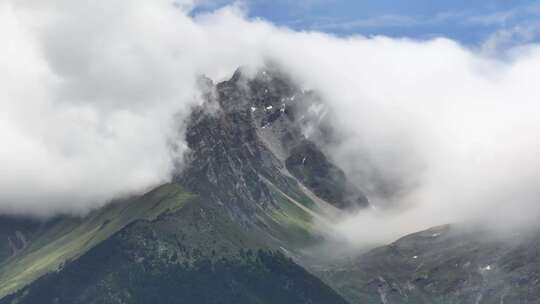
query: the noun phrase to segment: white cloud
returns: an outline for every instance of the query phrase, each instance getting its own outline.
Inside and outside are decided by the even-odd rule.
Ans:
[[[317,89],[326,100],[334,116],[333,123],[344,140],[330,152],[356,181],[370,192],[373,200],[400,206],[389,213],[366,212],[352,218],[336,228],[352,239],[388,239],[432,225],[481,217],[497,224],[537,221],[540,171],[536,163],[540,148],[538,88],[534,80],[540,77],[540,48],[534,45],[520,46],[503,62],[446,39],[419,41],[403,39],[351,37],[341,38],[314,32],[295,32],[258,20],[247,20],[238,7],[230,7],[193,18],[167,1],[95,1],[87,2],[51,1],[4,1],[0,6],[0,34],[7,47],[0,49],[1,90],[0,135],[3,145],[0,151],[0,210],[4,212],[28,212],[42,214],[64,211],[82,211],[123,194],[141,190],[167,179],[172,166],[167,141],[174,133],[173,113],[186,113],[196,94],[193,83],[200,73],[220,80],[241,65],[257,66],[268,59],[278,62],[306,87]],[[380,181],[393,185],[386,193],[380,191]]]
[[[534,42],[540,31],[540,23],[528,23],[526,24],[518,25],[508,28],[498,30],[493,33],[483,42],[481,47],[483,52],[488,55],[495,56],[505,55],[510,50],[511,52],[514,48]]]
[[[174,167],[168,141],[177,135],[173,114],[186,115],[189,105],[196,102],[195,80],[201,72],[218,78],[246,61],[246,57],[226,48],[218,49],[209,34],[182,11],[167,1],[114,1],[94,1],[90,3],[75,3],[71,1],[5,1],[0,3],[0,32],[4,45],[0,50],[0,77],[1,89],[0,136],[3,147],[0,151],[0,211],[12,213],[28,212],[34,214],[45,215],[57,212],[81,212],[100,205],[116,197],[145,190],[168,179]]]

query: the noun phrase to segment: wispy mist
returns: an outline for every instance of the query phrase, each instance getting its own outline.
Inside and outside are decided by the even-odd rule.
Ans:
[[[535,223],[538,219],[540,169],[536,159],[540,148],[540,89],[535,80],[540,78],[540,47],[536,45],[515,46],[499,57],[443,38],[421,41],[380,37],[360,37],[341,38],[314,32],[295,32],[263,21],[246,19],[240,7],[232,6],[194,17],[189,15],[190,2],[173,4],[168,1],[94,1],[87,3],[67,1],[5,1],[0,4],[0,35],[8,47],[0,48],[0,136],[3,147],[0,151],[0,212],[50,214],[58,212],[80,212],[104,203],[113,198],[145,189],[169,179],[174,160],[168,143],[173,140],[182,147],[174,116],[185,117],[190,105],[197,102],[196,78],[203,73],[219,81],[240,65],[256,67],[269,60],[279,63],[304,87],[318,91],[329,108],[329,116],[339,136],[339,143],[329,148],[330,154],[357,184],[368,193],[376,209],[363,212],[344,221],[335,230],[355,244],[384,241],[433,225],[476,219],[495,227]]]

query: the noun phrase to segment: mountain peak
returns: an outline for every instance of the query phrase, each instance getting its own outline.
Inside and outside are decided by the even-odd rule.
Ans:
[[[234,216],[247,217],[261,208],[274,208],[278,205],[276,201],[283,194],[305,205],[315,205],[313,201],[342,209],[363,207],[367,205],[367,200],[360,190],[349,182],[343,172],[329,160],[317,145],[303,135],[303,120],[306,116],[306,109],[315,101],[312,94],[303,90],[287,76],[274,68],[262,69],[255,73],[253,77],[249,77],[239,68],[230,79],[217,84],[213,88],[215,101],[210,98],[205,103],[218,102],[220,109],[215,113],[207,113],[205,104],[194,109],[186,134],[186,139],[191,151],[187,157],[187,168],[177,175],[175,180],[194,192],[210,197],[219,203],[228,206]],[[300,158],[310,160],[308,164],[296,161]]]

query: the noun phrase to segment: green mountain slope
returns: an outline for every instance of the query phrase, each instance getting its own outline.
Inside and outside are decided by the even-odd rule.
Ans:
[[[222,207],[202,199],[195,198],[186,200],[182,206],[162,213],[154,219],[141,219],[133,222],[77,259],[66,264],[60,271],[48,274],[14,295],[4,298],[1,303],[214,303],[347,303],[339,295],[284,255],[269,246],[263,236],[256,233],[249,233],[226,216]],[[180,193],[179,200],[185,197]]]
[[[13,255],[3,260],[0,264],[0,297],[18,289],[39,277],[51,271],[58,269],[66,261],[75,259],[96,245],[132,222],[141,219],[153,219],[165,211],[180,208],[186,201],[190,200],[193,196],[185,192],[178,186],[167,185],[158,188],[142,196],[113,203],[105,207],[95,211],[86,216],[81,218],[64,216],[56,218],[45,223],[35,224],[33,220],[28,220],[26,226],[30,225],[39,226],[31,233],[27,233],[28,237],[27,244]],[[5,218],[2,223],[12,222],[15,220]]]

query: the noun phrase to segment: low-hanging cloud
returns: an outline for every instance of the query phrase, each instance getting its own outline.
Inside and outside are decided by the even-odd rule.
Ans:
[[[18,1],[0,3],[0,34],[8,46],[0,50],[0,101],[0,136],[3,147],[0,151],[0,212],[44,214],[83,211],[125,194],[136,192],[167,180],[174,165],[168,142],[177,136],[178,122],[173,119],[178,112],[183,118],[196,100],[195,81],[201,73],[220,80],[239,66],[259,66],[267,60],[277,62],[305,87],[317,90],[326,103],[340,141],[327,151],[369,195],[377,209],[362,212],[335,227],[351,241],[370,242],[392,239],[402,234],[435,225],[481,218],[487,223],[531,223],[537,220],[540,173],[536,158],[540,151],[540,88],[534,83],[540,76],[540,47],[532,44],[513,47],[501,58],[444,38],[422,41],[381,37],[356,37],[342,38],[315,32],[297,32],[259,20],[250,20],[235,5],[193,17],[188,14],[193,2],[173,3],[166,1],[94,1],[87,3],[68,1]]]

